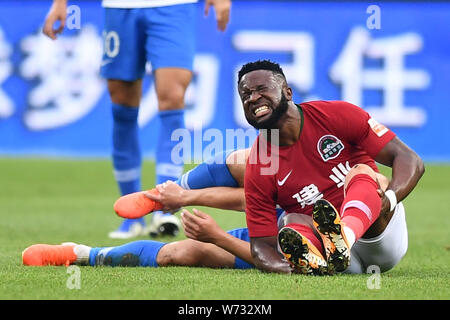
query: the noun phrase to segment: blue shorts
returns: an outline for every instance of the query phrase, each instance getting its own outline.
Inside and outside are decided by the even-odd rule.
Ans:
[[[250,240],[247,228],[237,228],[239,229],[234,229],[227,232],[229,234],[239,239],[243,240],[247,242],[250,242]],[[255,268],[254,265],[250,264],[243,260],[237,257],[235,259],[235,263],[234,268],[237,269],[246,269]]]
[[[196,3],[190,3],[162,7],[140,8],[135,9],[105,8],[105,19],[103,35],[104,43],[104,50],[101,68],[101,75],[107,79],[115,79],[129,81],[140,79],[144,76],[146,62],[150,62],[153,70],[165,67],[177,67],[192,70],[195,51],[195,30]]]

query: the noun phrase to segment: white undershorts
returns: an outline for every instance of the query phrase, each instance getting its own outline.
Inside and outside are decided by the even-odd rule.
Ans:
[[[408,235],[405,214],[405,210],[403,204],[399,202],[392,217],[383,233],[374,238],[366,239],[361,238],[354,244],[351,250],[351,259],[349,268],[344,273],[372,273],[368,270],[376,270],[378,267],[380,272],[385,272],[397,265],[406,253],[408,246]]]

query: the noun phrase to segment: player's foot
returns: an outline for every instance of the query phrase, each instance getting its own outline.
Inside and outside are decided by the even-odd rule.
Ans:
[[[127,239],[134,238],[140,236],[145,235],[145,223],[144,218],[140,218],[142,219],[125,219],[122,223],[117,230],[113,231],[108,234],[109,238],[116,239]]]
[[[176,236],[179,232],[181,228],[181,223],[178,217],[172,214],[168,213],[158,212],[154,212],[152,215],[152,219],[150,224],[148,228],[146,229],[146,233],[153,237],[160,235]]]
[[[114,206],[114,210],[116,214],[124,218],[130,219],[134,219],[142,217],[153,211],[162,209],[162,204],[158,202],[152,200],[145,196],[144,191],[140,191],[122,196],[115,202]],[[158,192],[155,188],[147,191],[148,192],[154,194],[158,194]]]
[[[27,248],[22,252],[22,256],[23,264],[29,266],[44,266],[48,265],[59,266],[68,266],[73,263],[77,260],[77,256],[74,250],[76,243],[67,243],[60,245],[36,244],[31,246]]]
[[[344,226],[341,220],[338,212],[332,204],[326,200],[320,199],[316,201],[313,210],[313,224],[320,235],[325,249],[329,271],[331,273],[344,271],[349,266],[350,258],[350,248],[344,232]]]
[[[288,225],[279,230],[278,236],[278,242],[282,252],[285,257],[292,266],[302,274],[319,275],[323,275],[327,274],[327,262],[319,250],[305,237],[301,233],[295,229],[295,225]]]

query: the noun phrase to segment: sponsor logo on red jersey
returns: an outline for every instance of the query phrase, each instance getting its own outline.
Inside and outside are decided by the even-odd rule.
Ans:
[[[379,123],[379,122],[372,118],[371,117],[368,121],[368,123],[375,134],[379,137],[383,136],[388,130],[384,125]]]
[[[324,161],[328,161],[328,160],[336,158],[341,152],[344,148],[344,146],[342,142],[336,137],[332,135],[325,135],[320,138],[317,144],[317,148],[319,153]]]

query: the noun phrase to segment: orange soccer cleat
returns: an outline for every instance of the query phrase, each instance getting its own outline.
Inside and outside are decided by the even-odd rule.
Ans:
[[[114,211],[121,217],[129,219],[136,219],[144,216],[149,213],[153,211],[161,210],[164,206],[160,203],[152,200],[145,196],[144,191],[140,191],[122,196],[115,202],[114,207]],[[155,189],[151,189],[146,192],[157,195],[158,191]]]
[[[41,244],[36,244],[29,247],[24,250],[22,254],[23,265],[32,266],[44,266],[48,265],[57,266],[68,266],[76,261],[77,257],[74,251],[75,244],[70,243],[70,244],[55,245]]]
[[[278,234],[278,243],[282,253],[286,259],[296,271],[302,274],[313,275],[328,275],[328,270],[327,263],[325,259],[318,248],[295,228],[295,224],[289,224],[282,228],[281,228]]]
[[[344,232],[344,225],[340,218],[338,211],[331,203],[324,199],[318,199],[313,208],[313,213],[312,217],[314,226],[320,235],[325,248],[328,266],[330,273],[341,272],[345,271],[348,267],[350,263],[350,247]]]

